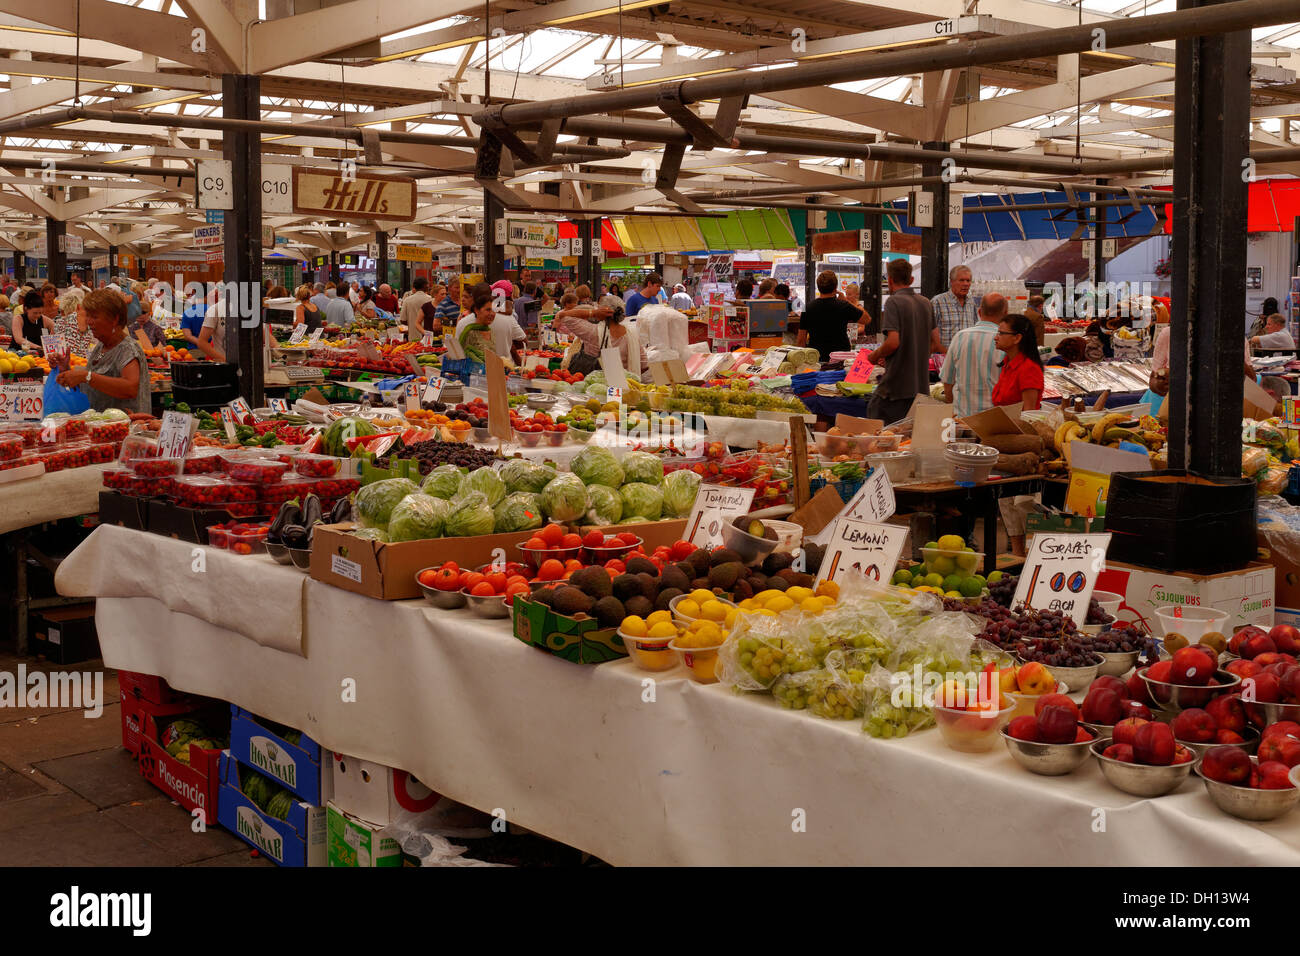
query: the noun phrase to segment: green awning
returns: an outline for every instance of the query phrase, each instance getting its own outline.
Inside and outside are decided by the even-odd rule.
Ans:
[[[826,211],[826,227],[818,232],[832,232],[867,229],[866,214],[853,212]],[[789,210],[788,215],[800,244],[804,243],[807,232],[807,222],[808,212],[804,210]],[[898,216],[884,216],[883,230],[887,232],[902,232],[903,228]]]
[[[725,218],[702,218],[696,220],[709,250],[720,251],[771,249],[795,249],[800,246],[786,210],[756,209],[752,210],[738,210],[727,214]]]

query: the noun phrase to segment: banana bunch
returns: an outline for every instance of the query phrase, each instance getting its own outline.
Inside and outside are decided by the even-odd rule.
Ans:
[[[1070,443],[1077,440],[1088,441],[1089,437],[1086,427],[1076,421],[1066,420],[1055,431],[1053,441],[1054,446],[1060,454],[1068,468],[1070,462]]]
[[[1106,437],[1106,433],[1122,422],[1130,420],[1128,416],[1118,413],[1111,413],[1105,415],[1092,426],[1091,440],[1095,443],[1101,444],[1111,440]]]

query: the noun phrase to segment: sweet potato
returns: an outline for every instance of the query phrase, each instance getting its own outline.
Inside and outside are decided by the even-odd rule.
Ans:
[[[1039,469],[1040,459],[1038,455],[1031,453],[1023,453],[1021,454],[999,454],[995,468],[996,472],[1017,476],[1022,476],[1036,474]]]
[[[1032,454],[1036,456],[1041,455],[1043,448],[1043,439],[1037,435],[1015,434],[1001,434],[989,437],[984,443],[996,449],[1005,455]]]

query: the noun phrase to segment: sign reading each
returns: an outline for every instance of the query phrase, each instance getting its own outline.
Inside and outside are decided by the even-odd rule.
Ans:
[[[329,213],[336,217],[345,213],[352,213],[364,218],[373,218],[394,221],[414,221],[417,204],[416,182],[411,178],[382,176],[359,171],[345,175],[343,169],[336,172],[294,166],[292,174],[292,204],[294,213]]]
[[[704,484],[699,487],[693,507],[687,521],[685,539],[700,548],[712,548],[722,543],[721,532],[723,524],[749,511],[755,492],[754,488],[738,488]]]
[[[843,513],[844,517],[879,523],[884,522],[896,512],[896,502],[894,492],[887,473],[883,468],[876,468],[849,502]]]
[[[840,517],[835,522],[818,575],[819,580],[828,580],[840,583],[856,571],[876,582],[888,583],[893,576],[904,541],[909,532],[909,528]]]
[[[68,349],[65,336],[60,334],[41,333],[41,339],[42,351],[47,359],[56,364],[59,360],[67,355]]]
[[[421,345],[425,347],[432,347],[435,343],[435,333],[431,330],[425,330],[422,335],[421,340]]]
[[[181,459],[185,457],[197,427],[197,420],[194,416],[174,411],[165,411],[159,432],[158,445],[160,457],[171,459]]]
[[[299,323],[294,328],[289,341],[292,344],[300,344],[306,336],[307,332],[307,325],[304,323]]]
[[[313,346],[318,345],[324,333],[324,329],[323,326],[312,331],[312,332],[309,338],[309,344]]]
[[[1087,534],[1039,533],[1032,536],[1023,570],[1019,578],[1012,606],[1022,605],[1039,610],[1059,610],[1080,625],[1084,623],[1097,576],[1105,568],[1105,553],[1111,537],[1109,533]]]
[[[37,422],[43,418],[43,404],[44,382],[6,381],[0,383],[0,419],[12,422]]]
[[[221,407],[220,411],[222,424],[230,442],[234,442],[236,435],[236,427],[235,414],[229,405]]]
[[[427,384],[422,397],[424,402],[434,403],[439,401],[445,384],[444,378],[438,377]]]

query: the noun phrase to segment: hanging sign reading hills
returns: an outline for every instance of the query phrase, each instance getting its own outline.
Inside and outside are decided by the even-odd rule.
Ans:
[[[417,195],[415,180],[408,178],[388,177],[359,172],[345,176],[344,171],[331,171],[314,168],[293,167],[293,210],[298,213],[327,213],[338,218],[379,219],[395,221],[414,221]]]

